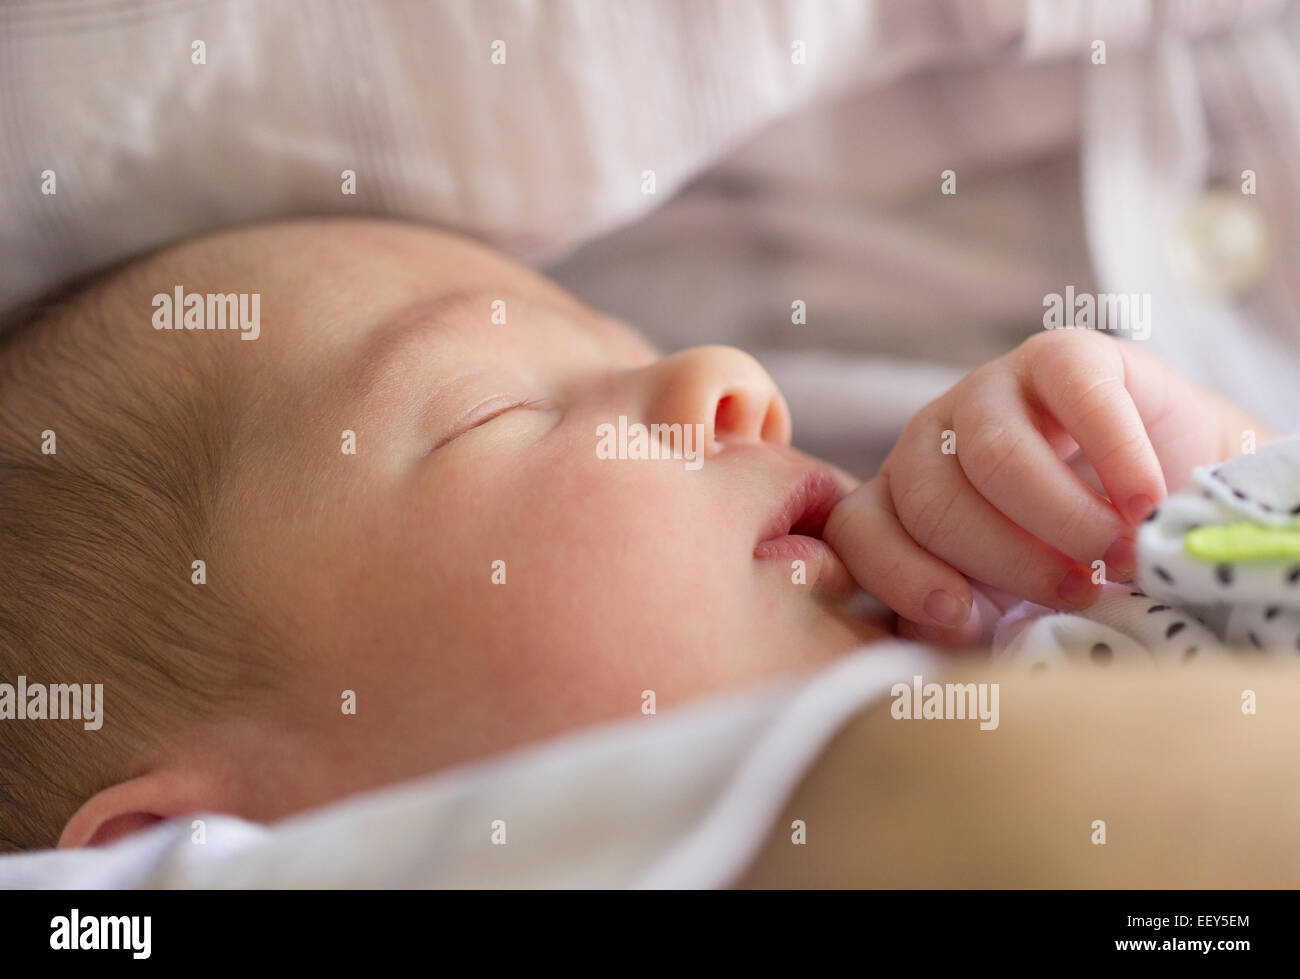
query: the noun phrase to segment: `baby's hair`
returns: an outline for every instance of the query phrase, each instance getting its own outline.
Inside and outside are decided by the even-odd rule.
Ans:
[[[70,816],[98,791],[142,773],[158,758],[164,733],[229,708],[239,694],[272,687],[277,678],[273,635],[252,616],[227,555],[221,492],[237,450],[233,416],[236,400],[220,358],[202,352],[202,337],[183,336],[187,344],[165,343],[149,326],[149,292],[129,288],[142,273],[137,262],[102,273],[27,307],[0,332],[0,684],[103,684],[103,727],[88,731],[81,720],[0,719],[0,851],[54,846]],[[192,563],[206,562],[206,584],[192,583]]]

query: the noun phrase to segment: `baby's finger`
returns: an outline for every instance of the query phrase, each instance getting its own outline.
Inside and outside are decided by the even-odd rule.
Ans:
[[[1097,559],[1105,560],[1109,577],[1126,581],[1137,568],[1133,532],[1109,502],[1084,483],[1043,436],[1030,413],[1017,375],[1003,370],[973,376],[964,396],[953,404],[953,424],[957,458],[972,486],[1006,517],[1033,536],[1087,566]]]
[[[965,647],[976,646],[987,648],[992,644],[997,622],[1005,609],[990,599],[988,595],[988,586],[983,583],[971,582],[973,601],[970,618],[958,630],[944,629],[899,618],[896,634],[904,638],[948,646]],[[1020,601],[1009,595],[1010,600],[1005,607],[1009,608]]]
[[[1098,592],[1089,570],[1020,527],[997,509],[970,484],[956,456],[940,451],[944,425],[935,418],[924,423],[932,430],[900,441],[889,459],[892,497],[900,522],[916,543],[965,575],[1040,604],[1071,611],[1089,606]]]
[[[1167,491],[1159,459],[1137,407],[1126,386],[1124,359],[1117,340],[1088,331],[1069,331],[1086,335],[1024,344],[1029,379],[1036,398],[1077,443],[1093,467],[1115,508],[1132,524],[1140,523]]]
[[[887,476],[882,473],[839,502],[832,512],[822,533],[861,587],[907,619],[946,629],[959,629],[969,618],[972,602],[969,582],[958,572],[917,545],[902,526],[894,510]]]

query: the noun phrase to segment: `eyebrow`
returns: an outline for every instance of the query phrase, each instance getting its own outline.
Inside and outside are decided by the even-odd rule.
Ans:
[[[487,325],[491,301],[507,298],[500,291],[465,287],[418,300],[402,308],[387,318],[385,325],[377,329],[378,336],[365,346],[357,376],[356,391],[362,401],[370,400],[385,383],[393,379],[394,369],[412,349],[423,346],[433,336],[442,336],[466,329],[467,323],[453,314],[481,305],[484,324]]]

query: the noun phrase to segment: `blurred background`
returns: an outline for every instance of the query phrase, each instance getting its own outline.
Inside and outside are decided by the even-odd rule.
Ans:
[[[0,8],[0,307],[23,302],[77,275],[179,238],[246,221],[310,214],[385,214],[462,230],[535,265],[596,306],[641,328],[666,351],[703,343],[734,343],[762,359],[790,400],[797,444],[864,476],[874,470],[908,417],[965,373],[1043,328],[1044,298],[1073,291],[1150,296],[1152,347],[1188,375],[1221,391],[1283,430],[1300,430],[1300,276],[1296,234],[1300,211],[1300,7],[1286,0],[685,0],[408,0],[360,4],[334,0],[7,0]],[[57,173],[57,193],[43,193],[46,172]]]

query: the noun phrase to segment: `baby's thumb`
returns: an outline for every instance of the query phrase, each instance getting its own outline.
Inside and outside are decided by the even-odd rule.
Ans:
[[[965,629],[974,604],[970,584],[960,572],[919,546],[901,524],[894,509],[886,473],[881,473],[842,499],[830,513],[822,538],[834,549],[860,586],[907,620],[920,625],[946,630]]]

